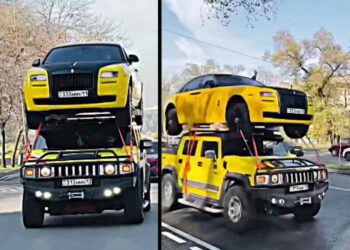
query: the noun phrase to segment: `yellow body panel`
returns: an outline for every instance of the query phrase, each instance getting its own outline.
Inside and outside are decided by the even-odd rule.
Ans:
[[[172,97],[171,102],[176,108],[178,119],[180,124],[201,124],[226,123],[226,108],[231,97],[236,96],[242,97],[246,103],[249,111],[250,121],[253,123],[282,123],[305,124],[311,124],[313,121],[272,118],[263,117],[263,112],[271,112],[278,113],[280,108],[279,103],[277,90],[268,87],[246,86],[227,86],[223,87],[207,88],[178,93]],[[274,96],[270,97],[260,97],[260,91],[266,91],[274,93]],[[309,103],[306,114],[313,115],[313,108],[311,103]]]
[[[115,65],[110,65],[100,68],[99,73],[99,77],[103,71],[118,71],[118,77],[105,79],[98,77],[97,92],[98,96],[114,95],[117,97],[115,102],[110,102],[81,104],[38,105],[34,103],[34,99],[39,98],[50,98],[49,81],[30,81],[30,75],[44,74],[48,80],[48,75],[46,70],[42,68],[33,68],[27,71],[26,77],[24,83],[24,97],[27,111],[41,111],[69,109],[100,108],[122,108],[126,106],[127,96],[131,72],[124,65],[114,64]],[[111,82],[115,80],[115,84]]]
[[[177,174],[177,181],[181,191],[183,188],[183,181],[186,162],[189,160],[190,166],[187,176],[188,183],[187,186],[188,193],[203,197],[219,200],[221,193],[222,185],[225,179],[225,175],[228,173],[240,174],[248,177],[250,186],[255,187],[255,175],[258,171],[263,173],[265,170],[258,170],[256,162],[264,159],[273,158],[275,159],[279,157],[275,156],[263,156],[257,158],[253,156],[241,156],[231,155],[222,157],[221,152],[222,143],[220,137],[212,136],[204,136],[202,135],[194,139],[198,141],[195,154],[193,156],[183,155],[182,152],[183,147],[186,140],[190,140],[190,136],[182,136],[177,153],[162,153],[162,170],[167,167],[172,167]],[[201,150],[203,141],[213,141],[218,142],[218,155],[216,161],[216,167],[213,167],[213,162],[211,159],[201,156]],[[295,155],[289,154],[289,158],[295,157]],[[225,161],[226,163],[226,169],[223,167]],[[198,162],[201,162],[201,166],[199,166]],[[178,162],[182,159],[182,163]]]

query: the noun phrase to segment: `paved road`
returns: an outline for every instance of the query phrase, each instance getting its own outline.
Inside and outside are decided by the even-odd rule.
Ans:
[[[158,243],[158,188],[157,184],[152,184],[152,211],[146,214],[144,223],[140,225],[130,225],[124,224],[123,216],[123,212],[105,212],[101,215],[56,216],[49,216],[45,217],[45,228],[37,229],[24,229],[22,224],[21,209],[21,199],[22,189],[19,183],[18,173],[8,176],[0,178],[0,249],[24,249],[29,250],[34,249],[57,250],[68,249],[81,250],[99,249],[103,250],[108,249],[114,250],[119,249],[148,249],[152,250],[157,249]]]
[[[239,235],[234,233],[227,228],[223,217],[214,217],[191,208],[183,208],[164,214],[162,218],[163,222],[161,232],[169,232],[171,236],[162,234],[163,250],[178,249],[191,249],[191,247],[198,247],[191,250],[206,249],[234,249],[285,250],[293,249],[304,250],[311,250],[315,249],[320,250],[326,249],[343,250],[349,249],[350,243],[350,176],[334,174],[330,174],[330,188],[324,201],[320,212],[313,221],[300,224],[294,220],[292,215],[288,215],[276,217],[266,217],[259,220],[256,228],[251,232]],[[180,243],[172,239],[172,235],[180,238]]]

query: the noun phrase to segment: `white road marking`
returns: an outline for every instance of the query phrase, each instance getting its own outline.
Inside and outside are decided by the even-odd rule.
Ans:
[[[194,246],[189,248],[192,250],[201,250],[203,249],[196,246]]]
[[[167,224],[163,222],[162,223],[162,227],[163,227],[191,241],[194,242],[199,245],[210,250],[220,250],[220,249],[212,245],[197,238],[176,228]]]
[[[176,242],[180,244],[186,243],[186,241],[181,238],[176,236],[169,232],[162,232],[162,236],[163,235]]]
[[[350,189],[341,188],[337,187],[329,186],[330,189],[332,189],[344,191],[350,192]]]

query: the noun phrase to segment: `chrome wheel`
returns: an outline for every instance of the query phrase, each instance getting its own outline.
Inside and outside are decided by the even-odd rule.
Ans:
[[[163,189],[164,197],[167,200],[171,200],[173,195],[173,188],[170,182],[166,182],[164,185]]]
[[[242,214],[242,205],[240,200],[237,196],[233,196],[229,201],[228,206],[228,215],[230,219],[233,223],[237,223],[241,218]]]

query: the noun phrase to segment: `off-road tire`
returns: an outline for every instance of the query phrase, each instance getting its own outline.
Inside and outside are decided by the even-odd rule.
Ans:
[[[26,115],[26,118],[28,129],[36,129],[38,128],[40,123],[44,121],[44,116],[39,114],[27,111],[25,111]]]
[[[162,187],[161,191],[162,195],[162,210],[163,212],[167,212],[169,211],[176,206],[177,206],[177,193],[176,180],[174,176],[172,174],[168,173],[162,177]],[[167,198],[164,191],[169,192],[171,193],[167,195]],[[169,189],[170,187],[171,191]]]
[[[284,125],[283,128],[286,135],[290,138],[294,139],[298,139],[303,137],[307,134],[309,127],[309,125],[302,125],[296,124],[298,125]]]
[[[235,232],[240,233],[247,231],[253,227],[256,219],[256,209],[254,206],[253,202],[251,202],[245,191],[243,187],[239,186],[233,186],[227,191],[224,197],[224,216],[227,222],[229,227]],[[230,203],[237,199],[241,205],[241,214],[236,221],[234,220],[232,215],[229,211],[232,207]]]
[[[137,224],[142,223],[144,219],[143,200],[143,179],[141,175],[139,175],[136,182],[136,186],[135,187],[126,189],[123,194],[124,214],[125,218],[127,222],[133,224]]]
[[[168,135],[175,136],[179,135],[182,131],[182,125],[180,124],[179,123],[177,115],[175,108],[171,108],[173,109],[168,110],[166,114],[166,130],[168,134]]]
[[[152,181],[148,180],[147,188],[147,192],[144,195],[144,201],[148,201],[148,202],[147,206],[143,208],[144,212],[149,212],[151,209],[151,182]]]
[[[317,215],[320,210],[321,206],[321,204],[322,203],[318,202],[310,205],[305,205],[296,207],[293,211],[296,220],[299,221],[309,221],[313,219],[313,217]]]
[[[44,207],[42,204],[34,195],[24,191],[23,195],[22,206],[22,217],[25,228],[39,228],[43,226],[44,220]]]
[[[242,130],[246,138],[250,138],[250,136],[253,132],[254,128],[250,121],[248,108],[247,107],[245,103],[238,103],[230,102],[226,110],[226,122],[228,127],[230,131],[235,133],[239,133],[239,130]]]

